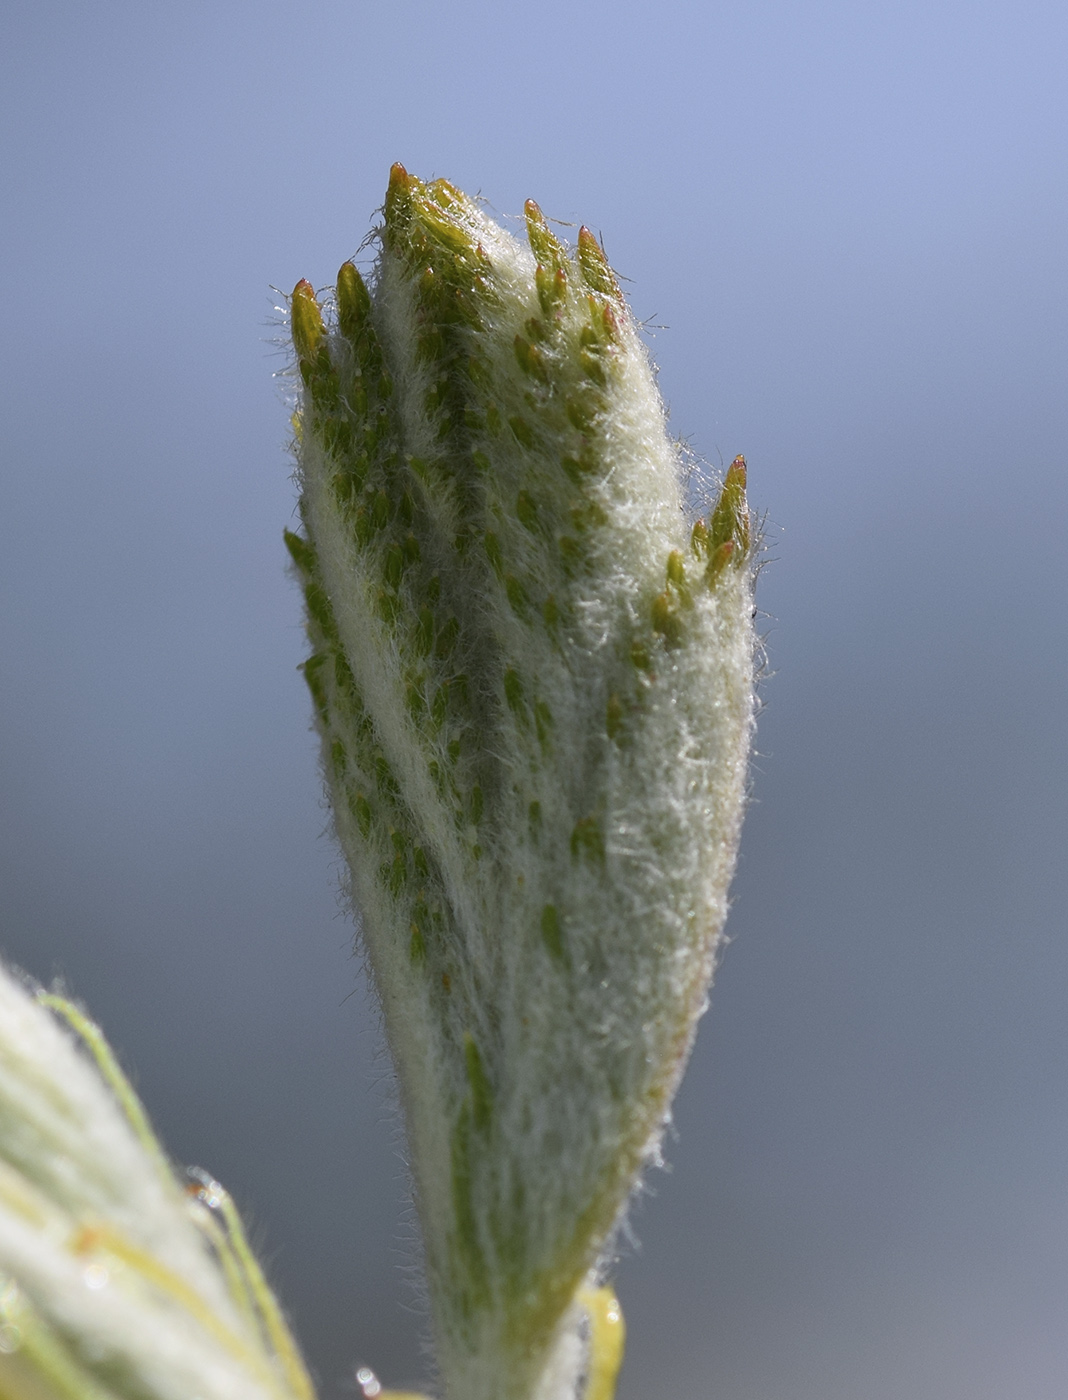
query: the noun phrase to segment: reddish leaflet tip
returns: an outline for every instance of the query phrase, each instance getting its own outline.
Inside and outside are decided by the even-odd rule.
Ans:
[[[747,483],[747,464],[744,455],[737,455],[727,472],[727,480],[738,484],[744,489]]]

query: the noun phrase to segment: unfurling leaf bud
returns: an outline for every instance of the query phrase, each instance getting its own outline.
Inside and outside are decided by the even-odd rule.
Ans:
[[[736,460],[705,520],[691,524],[682,505],[678,450],[669,438],[647,356],[604,251],[585,227],[570,251],[528,201],[525,247],[447,182],[425,183],[393,167],[371,285],[347,262],[325,322],[306,282],[292,299],[292,329],[304,388],[298,448],[303,534],[288,541],[305,593],[311,657],[306,664],[332,805],[402,1091],[440,1367],[448,1400],[571,1400],[584,1374],[586,1396],[609,1400],[623,1340],[618,1303],[598,1287],[611,1234],[642,1168],[655,1154],[705,999],[724,919],[742,812],[753,709],[752,552],[742,459]]]

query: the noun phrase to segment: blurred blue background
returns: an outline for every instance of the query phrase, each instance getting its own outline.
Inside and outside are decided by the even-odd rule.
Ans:
[[[774,562],[759,583],[771,666],[728,948],[659,1172],[636,1210],[617,1280],[631,1331],[619,1400],[1061,1400],[1068,1391],[1068,1008],[1065,611],[1068,9],[1035,0],[733,0],[333,3],[6,0],[0,25],[4,298],[0,588],[0,939],[9,957],[44,980],[59,972],[111,1033],[176,1158],[211,1168],[248,1214],[328,1400],[352,1396],[358,1362],[397,1385],[425,1378],[398,1130],[375,1016],[340,904],[303,684],[301,619],[280,538],[294,511],[272,285],[327,284],[370,227],[392,160],[482,194],[502,219],[533,195],[550,215],[599,230],[649,333],[675,430],[714,465],[745,451]]]

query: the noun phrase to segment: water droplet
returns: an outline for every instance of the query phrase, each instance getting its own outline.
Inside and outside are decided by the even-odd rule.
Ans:
[[[7,1323],[0,1326],[0,1354],[11,1354],[18,1350],[21,1344],[21,1331],[17,1326]]]
[[[109,1282],[109,1273],[106,1267],[100,1264],[91,1264],[84,1270],[83,1279],[86,1286],[93,1291],[98,1291],[104,1288]]]
[[[210,1210],[217,1210],[223,1205],[227,1195],[225,1188],[208,1173],[199,1168],[188,1167],[185,1174],[190,1178],[190,1185],[187,1189],[192,1196]]]
[[[382,1387],[376,1375],[370,1368],[362,1366],[356,1372],[356,1379],[361,1388],[366,1400],[370,1400],[380,1394]]]

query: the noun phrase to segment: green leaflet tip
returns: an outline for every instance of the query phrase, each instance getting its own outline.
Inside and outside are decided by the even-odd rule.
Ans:
[[[337,277],[336,293],[338,309],[338,318],[341,331],[351,341],[363,326],[370,310],[370,298],[368,290],[358,270],[350,260],[340,267]]]
[[[723,487],[709,520],[707,546],[710,557],[714,557],[723,544],[729,541],[739,550],[736,561],[744,560],[748,556],[750,545],[750,527],[746,496],[747,472],[745,458],[739,455],[732,463],[726,474]]]
[[[464,1032],[464,1047],[465,1065],[472,1101],[474,1127],[480,1131],[485,1131],[491,1123],[493,1098],[490,1085],[478,1046],[470,1032]]]
[[[536,286],[540,305],[544,313],[548,315],[565,300],[567,293],[567,276],[563,267],[559,266],[554,269],[538,264],[536,271]]]
[[[550,230],[541,209],[534,200],[528,199],[525,203],[524,209],[526,220],[528,241],[537,264],[552,272],[561,270],[567,257],[565,248]]]
[[[584,281],[593,291],[615,298],[620,298],[621,294],[616,278],[598,241],[588,227],[582,226],[579,231],[577,252],[579,265]]]
[[[529,492],[522,490],[518,493],[516,500],[516,515],[522,525],[531,532],[536,531],[538,526],[538,513],[537,504]]]
[[[547,364],[540,348],[517,334],[514,339],[514,350],[517,362],[524,373],[542,383],[547,385],[550,377]]]
[[[652,603],[651,618],[654,631],[661,635],[669,647],[677,646],[682,640],[682,620],[676,610],[675,603],[669,592],[665,591],[656,596]]]
[[[389,180],[387,190],[387,201],[390,196],[401,196],[410,193],[414,180],[400,162],[395,162],[390,169]]]
[[[680,591],[684,589],[686,584],[684,559],[681,550],[672,550],[668,557],[666,567],[666,575],[667,581],[675,585]]]
[[[409,174],[401,164],[393,165],[383,208],[385,219],[383,236],[386,248],[401,255],[422,278],[421,291],[424,299],[434,301],[436,313],[447,321],[466,320],[477,326],[475,307],[456,303],[460,291],[467,299],[486,290],[483,274],[490,269],[484,248],[472,236],[469,227],[474,208],[461,191],[443,179],[426,183]]]
[[[589,816],[578,821],[571,832],[570,847],[572,858],[576,860],[583,856],[592,861],[603,865],[605,858],[605,848],[603,835],[597,817]]]
[[[635,639],[632,643],[630,649],[630,659],[636,669],[647,672],[651,670],[652,663],[648,648],[642,641]]]
[[[518,673],[515,669],[510,667],[505,671],[503,683],[506,701],[510,709],[517,714],[522,713],[524,696],[522,683]]]
[[[307,582],[314,576],[316,568],[316,560],[314,548],[308,540],[287,529],[283,533],[284,543],[294,563]]]
[[[413,920],[410,924],[410,938],[409,951],[410,961],[414,964],[423,964],[426,959],[426,951],[425,942],[420,925]]]
[[[714,585],[726,567],[732,560],[734,553],[734,540],[726,540],[711,553],[705,574],[706,583],[710,586]]]
[[[431,182],[426,188],[428,195],[443,208],[448,209],[464,203],[466,197],[459,188],[447,180],[440,178]]]
[[[385,220],[384,237],[387,245],[395,246],[407,237],[412,217],[413,190],[420,185],[400,163],[395,163],[391,168],[383,209]]]
[[[294,345],[302,365],[311,365],[315,358],[324,334],[323,320],[311,283],[302,278],[295,286],[290,300],[291,332]]]
[[[515,614],[521,618],[525,617],[528,601],[527,593],[522,583],[515,575],[509,573],[504,576],[505,593],[509,604]]]

